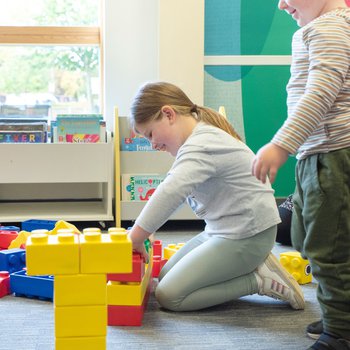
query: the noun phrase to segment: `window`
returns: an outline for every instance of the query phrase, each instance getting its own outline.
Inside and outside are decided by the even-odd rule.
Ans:
[[[73,113],[77,114],[102,112],[102,86],[101,79],[102,75],[101,54],[101,0],[0,0],[0,80],[0,117],[7,116],[44,117],[54,120],[57,114]]]

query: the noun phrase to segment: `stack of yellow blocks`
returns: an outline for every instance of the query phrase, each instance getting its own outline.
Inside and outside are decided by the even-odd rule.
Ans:
[[[54,275],[54,302],[55,324],[55,338],[56,350],[106,350],[107,318],[107,294],[106,273],[130,273],[132,269],[132,244],[125,232],[112,232],[104,235],[97,231],[90,231],[80,235],[65,231],[60,229],[56,235],[50,235],[43,233],[29,235],[26,248],[27,270],[28,275]]]

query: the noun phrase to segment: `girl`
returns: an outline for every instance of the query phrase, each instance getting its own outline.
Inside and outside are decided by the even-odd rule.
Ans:
[[[150,199],[137,219],[129,234],[135,250],[140,252],[147,258],[143,241],[164,224],[174,211],[186,201],[198,217],[204,220],[206,224],[204,231],[193,238],[173,256],[162,269],[155,295],[161,306],[167,309],[177,311],[197,310],[233,300],[243,296],[257,293],[270,296],[287,302],[295,309],[304,309],[304,299],[300,287],[293,278],[284,270],[271,252],[275,241],[277,225],[280,221],[276,204],[270,184],[263,184],[251,175],[251,164],[254,154],[241,140],[233,128],[223,116],[208,108],[195,105],[180,88],[168,83],[160,82],[145,84],[139,91],[132,105],[130,121],[136,132],[149,139],[154,149],[169,152],[176,158],[167,175]]]

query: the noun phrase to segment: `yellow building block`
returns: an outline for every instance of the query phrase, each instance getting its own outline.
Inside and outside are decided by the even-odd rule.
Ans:
[[[88,232],[85,234],[80,236],[80,271],[85,274],[98,273],[128,273],[132,272],[132,243],[127,234],[125,233],[117,233],[103,234],[96,232]]]
[[[107,286],[107,305],[117,305],[138,306],[142,305],[148,286],[151,281],[152,263],[147,264],[145,273],[141,282],[142,283],[134,282],[124,283],[113,281],[108,281]]]
[[[106,336],[107,332],[107,305],[94,305],[92,306],[65,306],[59,307],[55,306],[55,335],[57,338],[68,337],[85,337]]]
[[[64,229],[72,229],[74,233],[79,234],[81,233],[77,228],[76,226],[68,222],[61,220],[60,220],[56,222],[54,229],[52,229],[49,233],[54,235],[58,233],[59,230]]]
[[[25,246],[28,237],[29,237],[31,233],[26,231],[20,231],[18,235],[10,244],[8,248],[8,249],[19,248],[24,244]]]
[[[106,280],[106,274],[79,274],[77,275],[56,275],[54,281],[54,302],[56,306],[71,306],[94,305],[105,305],[107,301]]]
[[[310,265],[308,260],[302,258],[300,252],[285,252],[280,254],[280,260],[281,264],[295,279],[299,284],[306,284],[312,282],[312,277]]]
[[[28,237],[26,247],[26,262],[28,275],[44,275],[67,274],[79,274],[79,247],[78,236],[74,234],[64,234],[50,235],[37,233],[39,234],[32,234]]]
[[[127,230],[125,228],[117,227],[111,227],[108,229],[108,233],[117,232],[124,232],[124,234]]]
[[[168,259],[167,260],[173,255],[180,249],[185,245],[185,243],[181,243],[175,244],[171,243],[173,244],[168,244],[168,246],[163,248],[163,255],[164,259]]]
[[[68,337],[64,338],[55,338],[55,350],[106,350],[106,337]]]

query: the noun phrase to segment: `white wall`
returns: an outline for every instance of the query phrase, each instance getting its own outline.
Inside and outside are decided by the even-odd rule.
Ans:
[[[171,82],[181,87],[187,93],[194,103],[201,105],[203,104],[204,74],[204,0],[160,0],[159,31],[159,79]]]
[[[120,115],[127,115],[129,111],[130,102],[141,82],[158,78],[158,0],[105,0],[104,56],[105,64],[105,75],[104,79],[105,87],[105,107],[104,109],[109,129],[113,124],[113,115],[114,105],[118,106]]]
[[[105,112],[108,128],[113,128],[113,115],[114,105],[118,106],[120,115],[129,115],[131,102],[139,86],[146,81],[165,80],[177,84],[198,104],[203,104],[204,48],[204,0],[105,0],[104,56],[105,64]]]

